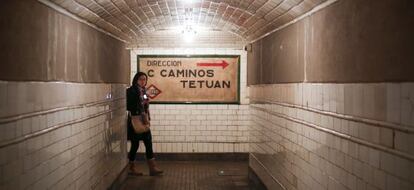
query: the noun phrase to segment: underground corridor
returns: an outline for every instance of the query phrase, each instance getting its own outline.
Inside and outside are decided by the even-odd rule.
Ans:
[[[394,190],[414,190],[414,1],[410,0],[2,0],[0,7],[0,190],[31,189],[37,190],[92,189],[127,190]]]

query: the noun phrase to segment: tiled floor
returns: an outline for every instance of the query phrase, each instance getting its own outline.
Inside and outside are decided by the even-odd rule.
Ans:
[[[164,175],[154,177],[148,175],[148,167],[141,161],[139,166],[144,173],[144,176],[128,176],[125,183],[123,185],[122,190],[200,190],[245,190],[249,189],[248,172],[248,162],[246,161],[237,162],[223,161],[159,161],[158,164],[164,171]]]

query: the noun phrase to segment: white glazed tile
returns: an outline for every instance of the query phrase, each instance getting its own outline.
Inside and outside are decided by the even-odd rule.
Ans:
[[[23,129],[24,125],[23,120],[17,120],[15,123],[15,134],[16,138],[23,136]]]
[[[325,111],[329,111],[330,107],[330,95],[331,97],[330,90],[330,85],[328,84],[323,84],[325,85],[321,85],[322,91],[322,109]]]
[[[380,154],[380,169],[381,169],[389,173],[394,174],[396,173],[396,161],[395,156],[388,153],[382,152]]]
[[[336,84],[336,93],[335,97],[336,107],[337,113],[341,113],[343,114],[345,110],[344,105],[345,107],[345,102],[344,85],[342,84]]]
[[[374,118],[375,108],[375,85],[371,84],[368,84],[364,85],[362,92],[363,93],[362,102],[359,103],[363,103],[362,112],[360,116],[373,119]],[[359,92],[354,92],[357,93]],[[355,95],[354,96],[355,98]]]
[[[338,85],[334,84],[330,84],[332,85],[329,85],[328,94],[329,92],[329,111],[332,112],[337,112],[337,91]]]
[[[375,116],[373,118],[377,120],[386,121],[387,115],[387,88],[386,84],[375,84],[374,87],[374,105],[375,107],[373,116]]]
[[[51,83],[42,83],[41,88],[41,92],[39,92],[43,95],[41,96],[42,100],[42,108],[46,110],[51,108],[53,104],[52,99],[49,97],[53,96],[53,90],[51,89],[52,85]],[[48,92],[49,93],[44,93],[44,92]]]
[[[32,104],[28,104],[28,97],[30,92],[28,88],[30,85],[30,83],[21,82],[17,82],[15,83],[17,86],[17,91],[15,95],[17,99],[17,114],[28,113],[32,112],[34,109],[34,105]]]
[[[10,122],[12,123],[7,123],[1,126],[2,128],[2,132],[1,134],[2,138],[0,139],[5,140],[11,140],[15,138],[16,138],[16,122]]]
[[[24,109],[28,112],[39,111],[40,109],[41,102],[38,102],[37,94],[36,93],[38,86],[38,82],[29,82],[27,83],[26,84],[26,92],[27,94],[24,100],[22,101],[26,103],[26,104]]]
[[[27,135],[31,133],[32,133],[32,125],[31,118],[25,118],[27,119],[23,119],[22,123],[23,125],[22,129],[22,133],[23,135]]]
[[[354,84],[353,88],[352,89],[352,114],[356,116],[362,116],[363,114],[363,89],[364,89],[362,85],[360,84]]]
[[[404,179],[410,179],[411,176],[412,178],[412,171],[411,164],[412,162],[406,159],[400,158],[401,157],[397,157],[395,158],[396,168],[396,172],[397,170],[396,176],[400,177]]]
[[[343,88],[344,90],[343,95],[344,99],[344,114],[353,115],[353,98],[354,84],[344,84]]]
[[[388,147],[392,147],[394,142],[394,138],[393,131],[390,129],[384,128],[380,128],[379,131],[380,144]]]
[[[30,100],[33,101],[33,107],[34,111],[38,111],[43,110],[43,105],[42,101],[43,101],[44,92],[42,87],[43,83],[41,82],[32,82],[30,85],[31,88],[30,93]]]
[[[365,124],[361,123],[359,123],[358,126],[358,137],[365,140],[371,141],[372,138],[371,127]]]
[[[21,160],[15,160],[3,166],[3,180],[7,181],[11,181],[13,179],[18,178],[18,176],[22,174],[23,170],[23,161]]]
[[[316,108],[323,110],[324,108],[323,101],[324,85],[320,84],[316,84],[318,85],[315,85],[316,91]]]
[[[402,124],[413,126],[414,126],[414,83],[403,83],[402,86],[402,100],[401,104],[402,108],[401,113],[401,120]]]
[[[389,83],[386,88],[387,88],[387,113],[387,121],[396,123],[400,123],[401,119],[400,114],[401,116],[401,85],[399,84]]]
[[[18,100],[19,102],[17,95],[18,91],[17,84],[16,82],[8,82],[7,85],[7,108],[6,115],[9,116],[15,115],[18,114]]]
[[[387,187],[386,188],[387,190],[400,189],[400,179],[399,179],[396,177],[392,175],[387,174],[386,177],[386,183]]]
[[[413,150],[412,145],[413,142],[414,144],[414,135],[410,135],[405,133],[400,132],[396,131],[398,132],[395,132],[395,147],[398,151],[399,150],[406,152],[410,152],[410,150]]]
[[[39,118],[39,129],[41,130],[47,128],[47,116],[45,115],[40,115]]]

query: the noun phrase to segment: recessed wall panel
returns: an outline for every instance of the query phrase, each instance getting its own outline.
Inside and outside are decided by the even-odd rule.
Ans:
[[[94,29],[67,16],[57,12],[34,0],[14,1],[8,0],[2,2],[0,9],[0,41],[2,42],[0,46],[0,80],[27,81],[60,81],[83,82],[108,82],[129,83],[129,53],[124,43]]]

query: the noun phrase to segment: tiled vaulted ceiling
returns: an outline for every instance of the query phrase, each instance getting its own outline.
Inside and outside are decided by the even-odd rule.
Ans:
[[[41,0],[44,1],[49,1],[94,25],[126,41],[131,45],[140,47],[152,44],[164,44],[169,41],[173,41],[178,38],[177,28],[184,27],[189,24],[193,26],[198,27],[197,31],[199,36],[200,43],[225,43],[242,44],[253,40],[291,21],[307,12],[316,6],[328,0],[192,0],[190,3],[189,0]],[[208,34],[201,32],[202,31],[208,31]],[[211,33],[214,33],[213,38]]]

